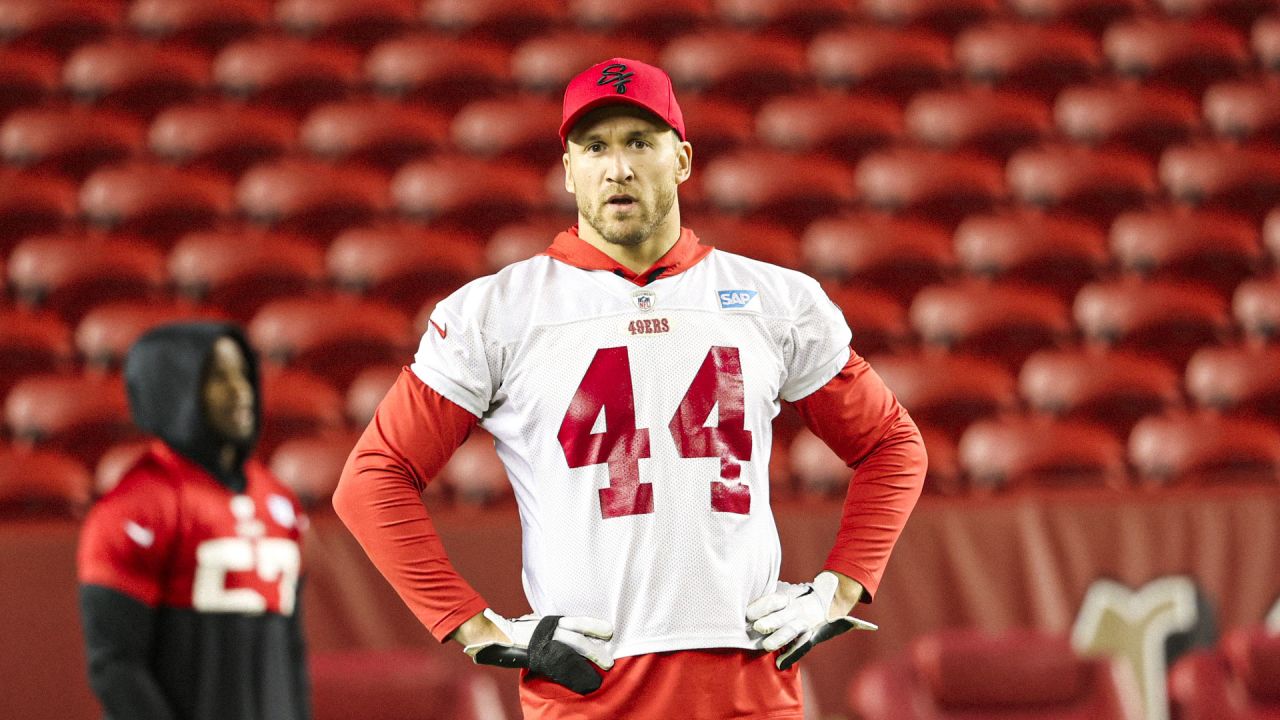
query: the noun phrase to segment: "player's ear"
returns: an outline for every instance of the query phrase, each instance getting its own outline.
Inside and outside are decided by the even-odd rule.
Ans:
[[[562,162],[564,169],[564,185],[566,190],[570,193],[576,193],[572,177],[570,155],[569,151],[567,147],[565,152],[562,156]]]
[[[673,129],[672,138],[675,143],[676,159],[676,178],[677,184],[683,183],[690,177],[692,168],[692,146],[689,142],[680,140]]]

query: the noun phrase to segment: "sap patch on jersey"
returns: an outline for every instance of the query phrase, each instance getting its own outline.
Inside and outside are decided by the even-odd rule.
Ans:
[[[730,289],[716,291],[721,310],[749,310],[760,311],[759,295],[757,291],[744,289]]]

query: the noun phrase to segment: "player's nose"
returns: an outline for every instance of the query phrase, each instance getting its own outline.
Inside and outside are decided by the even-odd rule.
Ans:
[[[625,152],[615,151],[610,156],[606,178],[609,182],[617,184],[624,184],[633,180],[634,176],[632,167]]]

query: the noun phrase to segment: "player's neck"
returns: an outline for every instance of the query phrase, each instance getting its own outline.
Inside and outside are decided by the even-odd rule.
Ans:
[[[681,232],[679,206],[674,204],[672,209],[649,237],[634,245],[622,245],[608,242],[579,215],[579,237],[623,266],[635,273],[640,273],[649,268],[666,254],[678,242]]]

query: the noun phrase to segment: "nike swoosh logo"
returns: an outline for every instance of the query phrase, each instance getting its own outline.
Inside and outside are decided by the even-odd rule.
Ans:
[[[126,522],[124,527],[126,535],[137,544],[144,548],[150,548],[155,540],[155,531],[143,527],[132,520]]]
[[[447,324],[443,327],[437,324],[433,320],[429,320],[430,325],[436,329],[442,339],[447,338]]]

